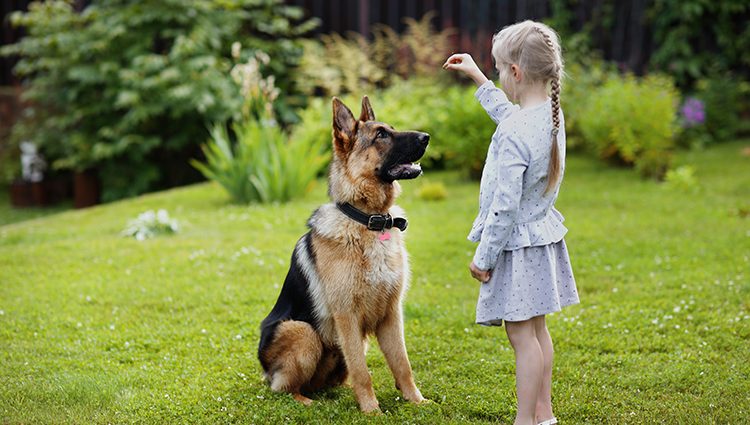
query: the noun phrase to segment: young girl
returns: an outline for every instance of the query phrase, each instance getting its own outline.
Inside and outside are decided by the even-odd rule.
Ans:
[[[482,283],[477,308],[477,323],[484,325],[506,326],[506,332],[515,353],[518,407],[515,424],[557,424],[551,405],[552,342],[545,323],[545,315],[579,302],[578,296],[566,246],[563,238],[567,231],[562,223],[563,217],[554,207],[563,175],[566,143],[563,114],[560,109],[560,89],[563,66],[558,37],[552,29],[541,23],[526,21],[505,28],[493,37],[492,53],[504,92],[498,88],[482,74],[470,55],[457,53],[449,57],[442,67],[464,73],[475,81],[479,87],[475,96],[497,124],[488,152],[480,186],[480,209],[469,236],[470,240],[479,244],[470,267],[471,275]]]

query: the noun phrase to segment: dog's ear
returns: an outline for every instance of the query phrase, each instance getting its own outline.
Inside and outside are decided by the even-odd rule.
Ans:
[[[342,101],[336,97],[333,97],[332,103],[333,111],[333,136],[334,148],[340,153],[345,153],[350,150],[355,130],[356,122],[352,113],[346,105],[344,105]]]
[[[362,101],[361,114],[359,120],[364,122],[365,121],[376,121],[375,115],[369,100],[368,96],[363,96]]]

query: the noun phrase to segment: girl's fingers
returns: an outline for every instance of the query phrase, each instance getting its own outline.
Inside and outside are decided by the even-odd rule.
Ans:
[[[446,64],[451,63],[461,63],[463,60],[463,54],[453,54],[446,60]]]

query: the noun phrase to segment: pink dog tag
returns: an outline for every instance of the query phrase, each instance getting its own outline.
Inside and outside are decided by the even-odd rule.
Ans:
[[[382,241],[386,241],[392,238],[390,232],[382,232],[379,236],[379,240]]]

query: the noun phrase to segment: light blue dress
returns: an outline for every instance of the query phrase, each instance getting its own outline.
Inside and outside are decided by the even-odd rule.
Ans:
[[[510,102],[504,92],[489,81],[478,88],[475,97],[498,125],[488,150],[480,187],[480,209],[467,239],[479,243],[472,261],[482,270],[492,270],[491,280],[481,285],[477,309],[477,323],[485,325],[502,325],[502,321],[521,321],[558,311],[563,307],[580,302],[567,250],[563,237],[568,231],[563,224],[564,218],[554,207],[564,170],[566,140],[563,116],[557,140],[561,163],[561,175],[553,190],[545,194],[550,157],[552,122],[550,101],[524,110]]]

